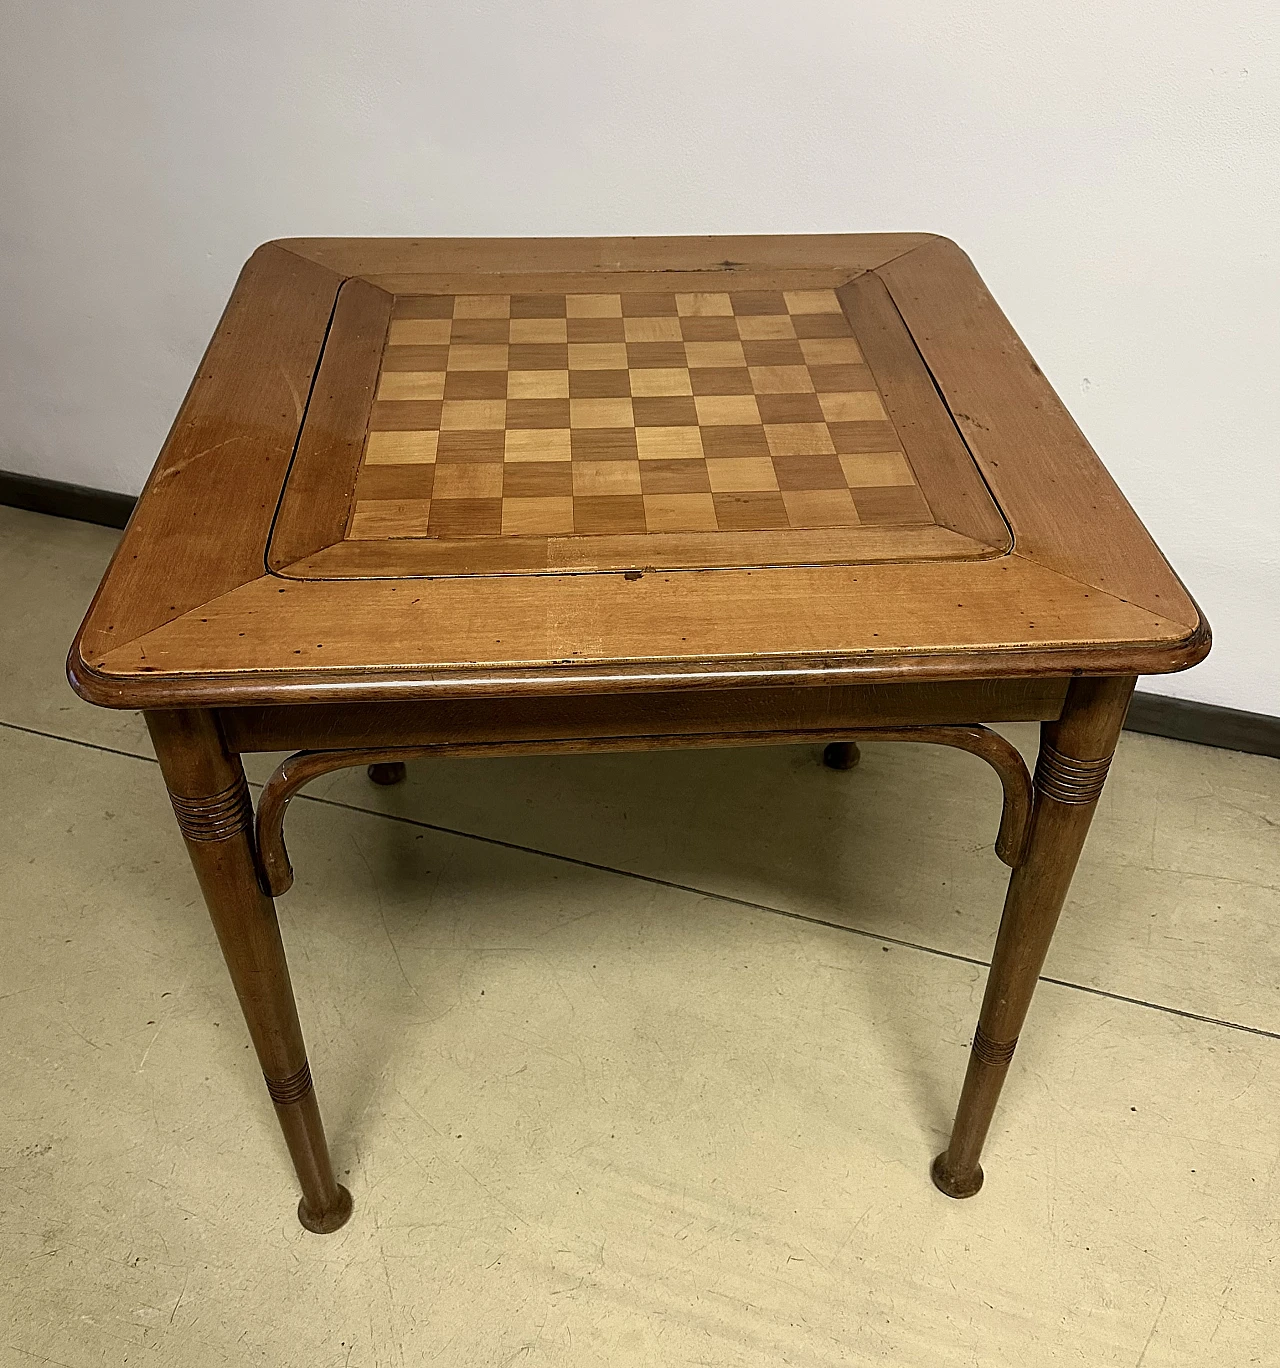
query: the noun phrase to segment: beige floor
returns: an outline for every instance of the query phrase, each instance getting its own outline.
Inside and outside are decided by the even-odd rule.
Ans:
[[[0,508],[0,753],[4,757],[0,1114],[0,1363],[67,1365],[734,1365],[1227,1365],[1280,1364],[1280,762],[1126,734],[987,1150],[987,1188],[973,1202],[948,1202],[926,1177],[956,1099],[1004,881],[992,852],[999,786],[971,756],[928,748],[871,746],[854,774],[825,772],[809,749],[417,765],[403,788],[380,791],[356,774],[332,778],[292,805],[289,834],[299,883],[279,904],[323,1107],[357,1213],[342,1233],[318,1239],[296,1225],[293,1180],[138,718],[82,706],[61,677],[65,648],[115,540],[104,530]]]

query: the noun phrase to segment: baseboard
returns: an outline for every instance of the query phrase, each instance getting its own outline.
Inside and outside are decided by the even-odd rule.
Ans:
[[[1127,730],[1215,747],[1280,758],[1280,717],[1273,716],[1136,691],[1125,724]]]
[[[1280,718],[1144,692],[1135,692],[1125,725],[1126,730],[1255,754],[1280,757]],[[129,496],[46,479],[0,471],[0,504],[116,528],[124,528],[137,499]]]
[[[0,504],[119,529],[125,526],[136,502],[135,497],[32,476],[0,471]]]

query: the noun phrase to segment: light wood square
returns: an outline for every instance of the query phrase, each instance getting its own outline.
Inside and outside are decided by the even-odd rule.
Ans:
[[[783,315],[761,315],[757,316],[743,316],[737,319],[738,335],[744,340],[789,340],[795,337],[794,327],[789,316]]]
[[[744,367],[746,363],[741,342],[703,342],[689,341],[684,344],[687,362],[690,368],[697,367]]]
[[[839,459],[850,488],[860,488],[913,485],[915,481],[913,473],[904,455],[900,451],[843,455]]]
[[[634,423],[631,400],[624,398],[603,398],[599,399],[570,399],[570,428],[630,428]]]
[[[697,396],[695,402],[699,423],[708,426],[739,425],[759,425],[761,420],[755,397],[751,395],[734,395],[730,396]]]
[[[571,461],[571,432],[567,429],[507,430],[505,437],[504,460],[508,462],[541,461]]]
[[[456,371],[461,370],[506,370],[508,362],[508,349],[506,345],[455,345],[450,346],[448,356],[448,369]]]
[[[820,290],[816,291],[784,291],[784,299],[790,313],[794,315],[807,315],[823,313],[843,313],[840,303],[834,290]]]
[[[406,319],[391,321],[388,336],[388,344],[393,346],[408,345],[439,345],[449,343],[452,322],[448,319]]]
[[[860,522],[849,490],[836,490],[783,491],[782,496],[791,527],[854,526]]]
[[[422,536],[426,534],[431,500],[360,500],[355,503],[347,540],[372,540],[389,538]]]
[[[621,298],[619,294],[571,294],[566,296],[566,316],[572,318],[622,317]]]
[[[714,317],[733,316],[732,304],[729,295],[725,293],[676,293],[677,314],[681,316],[704,317]]]
[[[699,531],[712,531],[718,529],[713,498],[709,493],[685,494],[645,495],[643,499],[647,529],[652,532]]]
[[[460,295],[455,297],[453,318],[508,318],[510,310],[510,297],[506,295]]]
[[[627,352],[625,343],[568,343],[569,368],[582,370],[599,369],[624,370],[628,367]]]
[[[834,454],[834,447],[826,424],[811,423],[766,425],[765,432],[771,456]]]
[[[650,369],[631,369],[630,374],[630,388],[633,397],[661,397],[690,395],[692,392],[688,368],[654,368]]]
[[[640,469],[638,462],[618,460],[593,462],[587,461],[574,462],[572,469],[573,491],[575,496],[640,494],[641,490]]]
[[[682,341],[679,318],[665,317],[629,317],[624,320],[624,337],[627,342],[653,342]]]
[[[366,442],[364,461],[368,464],[414,464],[435,462],[438,442],[438,431],[377,431],[369,433]]]
[[[564,534],[573,532],[573,500],[569,497],[504,498],[502,514],[502,535]]]
[[[839,393],[823,393],[818,397],[824,417],[828,422],[887,421],[888,416],[876,391],[867,391]]]
[[[503,467],[501,462],[490,461],[437,465],[433,484],[433,501],[449,499],[499,498],[502,493]]]
[[[443,398],[445,372],[392,371],[381,373],[376,396],[378,400],[437,400]]]
[[[510,324],[509,338],[512,343],[528,344],[533,343],[565,343],[567,339],[567,324],[565,319],[538,319],[511,319]]]
[[[695,427],[644,427],[636,429],[638,455],[641,460],[676,459],[701,459],[704,454],[699,429]]]
[[[441,430],[490,430],[503,429],[506,424],[506,402],[502,400],[444,400],[442,407],[440,426]]]
[[[792,366],[750,367],[750,372],[753,389],[759,394],[792,393],[812,392],[814,388],[813,380],[807,366]]]
[[[569,371],[546,370],[542,371],[512,371],[507,374],[507,398],[512,399],[563,399],[569,396]]]
[[[707,462],[708,477],[713,492],[773,491],[779,487],[772,462],[768,457],[718,458]]]
[[[811,365],[850,364],[862,363],[863,358],[857,344],[852,338],[812,338],[800,340],[800,347],[807,363]]]

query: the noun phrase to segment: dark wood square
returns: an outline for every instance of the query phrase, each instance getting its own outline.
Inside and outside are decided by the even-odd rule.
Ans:
[[[434,498],[431,504],[427,533],[433,537],[462,538],[476,536],[497,536],[501,530],[502,498],[466,499],[448,499]]]

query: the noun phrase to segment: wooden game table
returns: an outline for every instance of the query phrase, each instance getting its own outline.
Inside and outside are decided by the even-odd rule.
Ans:
[[[97,705],[142,710],[302,1187],[299,1218],[310,1231],[331,1232],[348,1220],[352,1199],[333,1175],[272,900],[291,883],[282,825],[289,797],[317,773],[359,764],[389,782],[412,757],[822,743],[829,764],[851,766],[859,738],[933,741],[970,750],[996,767],[1005,789],[996,851],[1013,871],[950,1145],[932,1167],[935,1184],[953,1198],[979,1191],[979,1152],[1139,674],[1184,669],[1208,653],[1208,626],[958,247],[930,234],[529,240],[292,239],[264,245],[247,262],[68,660],[73,687]],[[1032,719],[1044,724],[1034,781],[1014,748],[985,724]],[[269,780],[254,814],[240,755],[297,749]]]

